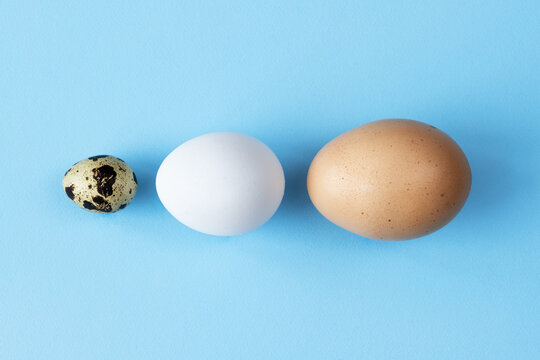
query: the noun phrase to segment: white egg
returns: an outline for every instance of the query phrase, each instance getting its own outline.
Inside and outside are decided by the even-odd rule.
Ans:
[[[158,171],[156,179],[156,186],[158,195],[165,208],[178,220],[188,227],[203,233],[221,236],[239,235],[256,229],[270,219],[280,205],[284,193],[285,181],[282,167],[277,157],[266,145],[254,138],[240,133],[224,132],[217,132],[203,135],[192,139],[179,146],[165,158]]]

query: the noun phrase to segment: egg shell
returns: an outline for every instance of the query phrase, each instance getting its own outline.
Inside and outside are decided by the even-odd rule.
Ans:
[[[417,121],[402,119],[388,119],[368,123],[338,136],[320,150],[313,160],[308,173],[307,184],[309,195],[316,208],[330,221],[352,232],[368,238],[386,240],[404,240],[422,236],[438,230],[455,217],[465,203],[471,187],[471,172],[466,156],[457,144],[446,134],[433,126]]]
[[[63,178],[62,185],[67,196],[75,203],[83,209],[96,213],[110,213],[115,212],[124,208],[131,202],[135,195],[137,190],[137,180],[135,174],[126,162],[120,159],[109,155],[98,155],[83,160],[73,165],[65,174]]]
[[[178,220],[187,226],[202,233],[221,236],[239,235],[254,230],[266,222],[275,213],[281,202],[284,192],[285,181],[283,170],[279,161],[272,151],[265,144],[254,138],[243,134],[227,132],[218,132],[203,135],[192,139],[179,146],[165,158],[159,169],[156,179],[157,192],[161,201],[167,210]]]

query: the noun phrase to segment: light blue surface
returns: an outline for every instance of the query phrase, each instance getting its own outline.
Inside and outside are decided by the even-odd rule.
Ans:
[[[0,1],[0,138],[2,147],[0,186],[0,359],[540,359],[540,145],[540,1],[187,1],[63,2]],[[396,243],[367,240],[349,233],[326,221],[312,206],[306,193],[305,174],[316,151],[335,136],[367,121],[391,117],[406,117],[428,122],[444,130],[460,144],[470,160],[474,183],[468,202],[457,218],[441,231],[418,240]],[[271,147],[283,163],[287,182],[285,198],[276,215],[263,227],[242,237],[220,238],[201,235],[178,223],[159,203],[153,181],[161,160],[176,146],[196,135],[223,130],[243,132],[258,138]],[[120,156],[132,166],[139,178],[139,193],[126,210],[106,217],[84,212],[69,201],[61,189],[62,174],[78,159],[104,153]]]

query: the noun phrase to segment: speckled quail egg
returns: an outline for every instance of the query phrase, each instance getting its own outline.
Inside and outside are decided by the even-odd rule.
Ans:
[[[108,155],[99,155],[87,158],[73,165],[64,175],[62,184],[66,194],[77,205],[89,211],[96,213],[110,213],[115,212],[124,208],[131,202],[135,195],[137,188],[137,180],[135,174],[127,163],[116,157]]]

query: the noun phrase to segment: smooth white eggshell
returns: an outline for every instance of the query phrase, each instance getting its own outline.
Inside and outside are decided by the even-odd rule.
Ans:
[[[280,205],[284,192],[285,181],[282,167],[276,156],[265,144],[254,138],[240,133],[224,132],[217,132],[203,135],[192,139],[179,146],[165,158],[158,171],[156,179],[156,186],[158,195],[165,208],[178,220],[187,226],[200,232],[213,235],[226,236],[242,234],[258,228],[270,219]]]

